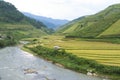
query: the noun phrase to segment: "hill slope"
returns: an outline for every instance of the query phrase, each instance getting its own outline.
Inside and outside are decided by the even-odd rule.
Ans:
[[[25,16],[21,13],[10,3],[2,1],[0,1],[0,35],[7,35],[5,36],[10,35],[12,35],[17,38],[18,36],[18,38],[22,37],[20,38],[25,37],[37,37],[41,35],[45,35],[45,34],[49,33],[49,31],[45,25],[41,22],[37,21],[33,19],[31,19]]]
[[[24,12],[23,13],[23,14],[29,17],[37,20],[42,22],[49,28],[56,29],[61,26],[67,23],[68,21],[68,20],[54,19],[41,16],[38,16],[30,13]]]
[[[102,11],[94,15],[88,16],[85,17],[79,20],[78,20],[75,22],[73,24],[64,26],[64,28],[59,30],[58,31],[58,32],[62,32],[62,33],[67,35],[69,37],[77,37],[90,38],[107,37],[120,37],[120,25],[119,27],[120,21],[119,22],[120,16],[120,4],[116,4],[116,5],[109,6],[109,7]],[[70,28],[67,28],[68,27]]]

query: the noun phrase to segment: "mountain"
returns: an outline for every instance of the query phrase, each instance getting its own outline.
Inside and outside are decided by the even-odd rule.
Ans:
[[[70,24],[68,25],[64,25],[62,28],[61,30],[61,28],[57,30],[59,31],[56,32],[61,32],[61,33],[66,35],[68,37],[75,37],[90,38],[107,38],[116,37],[120,37],[120,4],[114,4],[116,5],[112,5],[107,8],[104,10],[100,12],[93,15],[85,16],[82,18],[76,20],[76,21],[74,20],[67,24]]]
[[[80,17],[71,21],[60,27],[56,30],[56,33],[60,33],[58,34],[64,33],[64,31],[68,29],[77,22],[82,19],[85,18],[84,16],[82,17]]]
[[[42,22],[49,28],[56,29],[61,26],[69,22],[68,20],[54,19],[45,17],[32,14],[31,13],[23,12],[24,15],[37,20]]]
[[[17,38],[15,39],[20,39],[26,37],[39,37],[43,35],[47,35],[46,34],[50,33],[50,31],[42,22],[29,18],[25,16],[15,8],[15,6],[10,3],[6,2],[1,0],[0,3],[0,40],[2,36],[3,37],[8,37],[6,36]]]

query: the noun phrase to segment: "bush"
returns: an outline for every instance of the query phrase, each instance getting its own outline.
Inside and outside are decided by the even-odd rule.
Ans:
[[[17,44],[17,40],[13,39],[15,38],[6,37],[5,39],[1,39],[0,42],[0,48],[7,46],[13,45]]]

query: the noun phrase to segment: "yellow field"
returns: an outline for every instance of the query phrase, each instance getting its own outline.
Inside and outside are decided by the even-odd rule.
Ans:
[[[74,54],[80,57],[84,57],[89,59],[93,59],[103,64],[116,66],[120,66],[120,50],[68,50],[66,51]]]
[[[73,53],[73,54],[78,56],[81,57],[92,59],[97,61],[103,64],[116,66],[120,66],[120,44],[115,44],[103,42],[97,42],[83,41],[79,39],[64,39],[64,37],[62,36],[45,36],[47,37],[43,37],[37,40],[38,41],[34,44],[36,45],[40,45],[41,43],[41,45],[46,47],[53,48],[55,46],[59,46],[65,49],[66,49],[67,52]]]

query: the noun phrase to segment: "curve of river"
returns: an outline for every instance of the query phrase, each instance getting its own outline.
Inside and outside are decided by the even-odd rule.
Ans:
[[[5,47],[7,48],[0,49],[0,80],[104,80],[102,79],[97,77],[89,76],[79,73],[66,69],[64,69],[52,64],[52,63],[46,61],[33,55],[21,50],[19,47]]]

